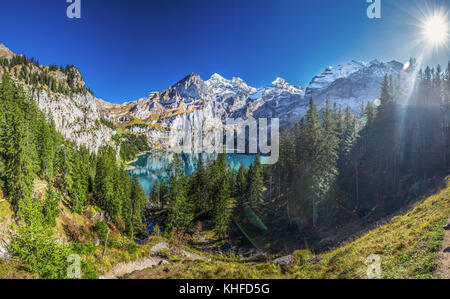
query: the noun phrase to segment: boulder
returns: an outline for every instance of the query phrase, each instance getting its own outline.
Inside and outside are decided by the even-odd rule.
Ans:
[[[294,261],[294,257],[292,255],[288,255],[288,256],[281,257],[276,259],[272,261],[273,264],[282,266],[286,266],[292,264]]]
[[[166,260],[162,260],[157,264],[160,265],[166,265],[171,264]]]

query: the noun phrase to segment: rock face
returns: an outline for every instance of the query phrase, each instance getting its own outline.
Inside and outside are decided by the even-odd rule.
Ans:
[[[16,64],[14,67],[0,66],[0,83],[3,75],[6,71],[16,83],[22,86],[28,95],[34,99],[39,109],[45,113],[49,118],[53,119],[56,128],[63,136],[72,140],[79,146],[84,146],[93,152],[97,152],[99,147],[110,143],[111,137],[115,134],[115,130],[103,125],[101,121],[102,117],[98,109],[97,104],[100,100],[95,98],[85,87],[85,83],[79,70],[73,66],[69,66],[64,69],[59,69],[56,67],[41,66],[30,61],[28,63]],[[33,75],[38,77],[45,76],[53,79],[52,83],[60,88],[57,90],[40,82],[31,83],[18,75],[21,72],[27,73],[29,77]],[[10,61],[15,56],[20,56],[13,53],[7,48],[0,43],[0,59],[7,59]]]
[[[204,81],[196,74],[191,74],[180,81],[165,91],[152,93],[147,97],[134,102],[129,102],[121,104],[113,104],[98,100],[96,104],[105,117],[122,127],[136,133],[146,134],[153,146],[165,149],[173,149],[179,147],[184,137],[190,139],[196,136],[213,139],[219,137],[217,131],[221,130],[225,125],[227,118],[244,120],[250,117],[257,118],[279,118],[281,127],[292,126],[302,118],[308,109],[309,100],[312,96],[320,110],[325,104],[325,99],[329,99],[331,104],[336,103],[342,108],[349,106],[353,112],[359,112],[361,102],[372,102],[379,97],[381,83],[385,75],[398,76],[402,70],[403,64],[393,61],[386,63],[375,60],[369,63],[352,61],[346,64],[328,68],[322,73],[314,77],[306,89],[292,85],[282,78],[278,78],[269,85],[258,89],[250,86],[241,78],[233,78],[229,80],[217,74],[212,75],[208,80]],[[175,132],[179,132],[180,136],[173,138]]]
[[[11,59],[14,55],[6,46],[0,43],[0,57],[2,58]]]
[[[395,78],[399,75],[403,67],[403,64],[393,61],[385,63],[375,60],[368,63],[353,61],[345,65],[327,68],[324,72],[313,79],[306,90],[305,98],[313,97],[316,103],[320,108],[328,98],[331,103],[335,102],[342,107],[349,106],[354,112],[358,112],[362,102],[372,102],[380,96],[380,87],[385,75],[389,75]]]
[[[235,77],[229,80],[215,73],[206,82],[196,74],[190,74],[171,87],[161,92],[153,92],[147,97],[134,101],[121,104],[113,104],[96,98],[86,90],[82,76],[75,67],[62,70],[41,66],[15,66],[16,70],[8,70],[10,74],[17,82],[21,82],[36,101],[40,109],[53,118],[57,128],[64,136],[73,140],[79,145],[87,146],[91,151],[97,151],[100,146],[111,143],[111,137],[115,134],[115,130],[103,124],[102,118],[110,120],[119,128],[147,136],[151,147],[176,151],[187,148],[195,153],[205,148],[197,140],[212,140],[211,147],[222,148],[220,142],[227,118],[235,119],[242,124],[249,118],[279,118],[280,127],[288,126],[292,127],[303,117],[308,109],[311,96],[320,110],[327,99],[343,108],[349,106],[353,112],[359,112],[361,103],[373,101],[379,97],[381,83],[385,75],[398,76],[401,72],[404,65],[395,61],[385,63],[375,60],[370,62],[362,62],[352,61],[346,64],[326,68],[322,73],[314,77],[306,89],[290,84],[280,77],[263,88],[250,87],[243,79]],[[16,75],[23,68],[27,68],[27,72],[39,74],[44,72],[55,79],[58,85],[70,90],[70,96],[65,93],[52,92],[48,86],[31,86],[23,83]],[[0,58],[11,60],[16,55],[0,43]],[[8,69],[4,67],[0,67],[0,76]]]
[[[50,115],[55,123],[56,129],[65,137],[73,141],[78,145],[88,147],[92,152],[97,152],[98,148],[108,143],[108,142],[115,133],[112,129],[102,125],[100,121],[101,117],[96,105],[96,99],[90,93],[84,94],[75,94],[72,97],[60,94],[54,94],[44,90],[33,92],[33,97],[38,105],[39,109],[48,115]]]

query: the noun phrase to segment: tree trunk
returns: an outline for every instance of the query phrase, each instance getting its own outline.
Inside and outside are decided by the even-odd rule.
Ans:
[[[107,235],[105,241],[104,247],[102,255],[102,257],[103,259],[106,253],[107,245],[107,244],[109,236],[110,231],[108,229]]]

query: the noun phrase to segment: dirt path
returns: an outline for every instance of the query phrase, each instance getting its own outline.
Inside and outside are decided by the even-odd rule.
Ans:
[[[450,230],[446,230],[444,234],[444,238],[442,244],[438,257],[438,263],[437,268],[435,273],[435,277],[439,279],[450,279]],[[449,218],[447,223],[450,224],[450,218]]]
[[[186,251],[170,245],[165,242],[160,242],[151,248],[150,253],[150,257],[137,260],[132,262],[126,263],[120,263],[116,265],[107,273],[100,277],[102,279],[115,279],[120,278],[128,274],[138,271],[144,270],[162,264],[169,264],[169,261],[160,257],[158,253],[162,250],[168,250],[172,251],[177,255],[190,260],[210,260],[206,258],[197,254]]]
[[[105,279],[114,279],[122,277],[127,274],[153,267],[158,265],[164,260],[160,258],[156,257],[149,257],[151,258],[146,258],[138,260],[133,262],[127,263],[121,263],[113,267],[113,269],[100,278]]]

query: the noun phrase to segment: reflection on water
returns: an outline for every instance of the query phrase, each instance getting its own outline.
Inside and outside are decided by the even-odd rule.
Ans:
[[[131,175],[137,175],[138,178],[146,194],[151,194],[154,184],[158,179],[160,183],[164,179],[168,179],[170,165],[176,155],[178,155],[184,164],[185,173],[188,177],[196,170],[199,159],[204,161],[215,160],[218,154],[209,154],[203,153],[201,154],[185,153],[176,154],[178,153],[163,152],[159,151],[149,153],[139,156],[135,162],[129,164],[135,168],[129,171]],[[248,168],[255,161],[255,155],[243,154],[227,154],[227,161],[229,166],[235,169],[238,169],[242,163]],[[265,157],[261,157],[261,160],[264,161]]]

